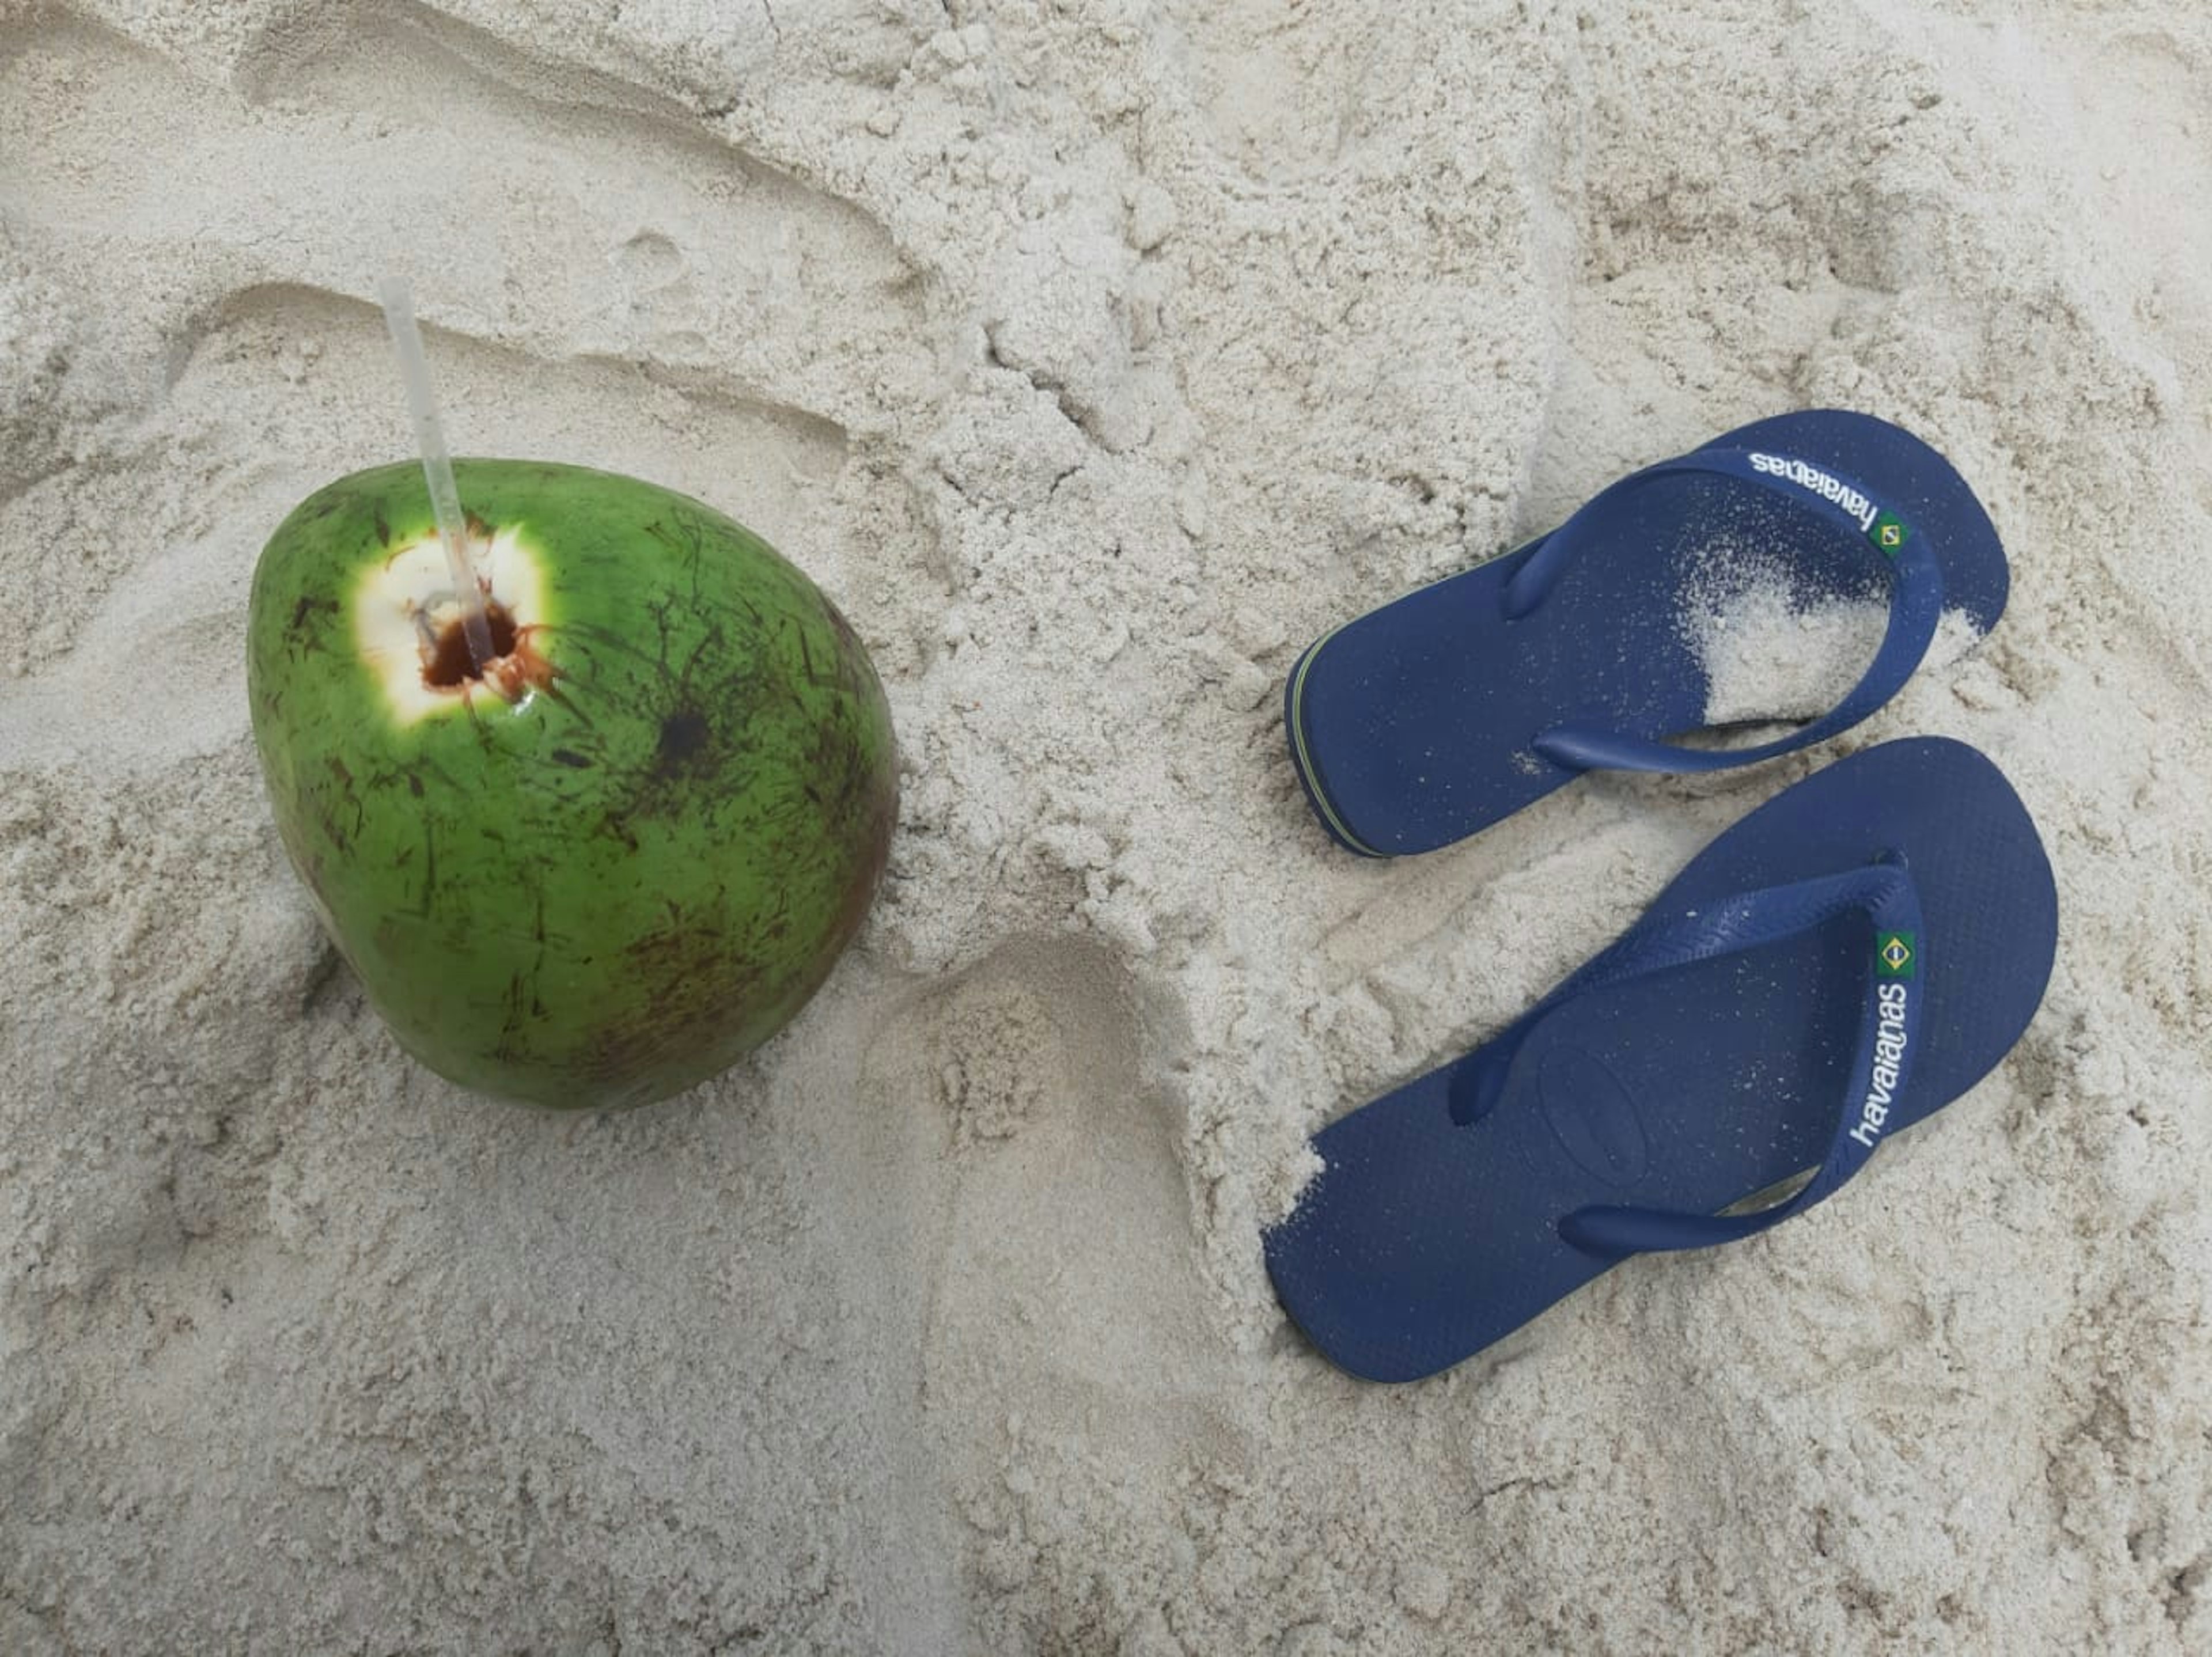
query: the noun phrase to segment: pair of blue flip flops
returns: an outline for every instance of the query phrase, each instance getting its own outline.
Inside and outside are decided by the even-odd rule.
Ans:
[[[2056,956],[2056,888],[2033,824],[2011,786],[1985,756],[1954,740],[1919,737],[1868,748],[1787,788],[1719,836],[1626,932],[1484,1046],[1333,1123],[1312,1141],[1324,1168],[1264,1242],[1267,1266],[1286,1310],[1328,1357],[1357,1376],[1403,1381],[1437,1373],[1482,1350],[1631,1254],[1710,1246],[1758,1233],[1833,1193],[1890,1138],[1972,1088],[2016,1043],[2039,1005]],[[1317,816],[1339,843],[1365,856],[1406,855],[1456,841],[1596,768],[1698,772],[1759,761],[1833,737],[1881,707],[1912,674],[1948,609],[1985,633],[2002,612],[2009,580],[2002,548],[1982,505],[1940,453],[1893,424],[1828,410],[1758,422],[1611,485],[1547,536],[1396,601],[1324,636],[1300,658],[1285,692],[1294,765]],[[1686,596],[1720,558],[1785,546],[1802,594],[1888,597],[1887,629],[1865,674],[1835,707],[1778,741],[1747,749],[1683,747],[1667,740],[1704,725],[1708,677],[1680,620]],[[1796,1177],[1795,1193],[1753,1205]]]

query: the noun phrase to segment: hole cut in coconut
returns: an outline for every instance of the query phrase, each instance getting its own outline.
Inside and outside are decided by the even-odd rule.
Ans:
[[[457,614],[439,628],[422,670],[424,683],[432,687],[448,689],[483,678],[471,659],[463,620]],[[495,661],[510,656],[515,648],[520,631],[511,612],[495,598],[487,598],[485,610]]]
[[[474,536],[471,559],[483,596],[493,657],[479,674],[471,655],[442,544],[433,534],[364,565],[353,598],[355,642],[362,665],[382,691],[384,710],[400,725],[471,708],[483,709],[487,695],[520,710],[559,676],[546,653],[551,634],[540,555],[512,528],[481,531]]]

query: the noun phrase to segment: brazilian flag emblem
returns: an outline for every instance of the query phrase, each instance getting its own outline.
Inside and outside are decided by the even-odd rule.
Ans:
[[[1910,537],[1911,531],[1908,526],[1893,513],[1882,512],[1878,514],[1869,533],[1869,537],[1881,552],[1893,557],[1899,552]]]
[[[1905,980],[1916,978],[1917,957],[1915,933],[1903,932],[1885,932],[1878,934],[1875,947],[1875,974],[1878,979]]]

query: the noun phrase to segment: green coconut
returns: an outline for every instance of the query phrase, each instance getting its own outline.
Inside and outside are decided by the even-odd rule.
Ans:
[[[465,459],[454,464],[497,658],[477,672],[419,465],[409,461],[360,472],[321,489],[292,512],[261,554],[249,601],[248,685],[254,735],[283,842],[332,938],[403,1047],[430,1069],[472,1090],[555,1108],[605,1109],[657,1101],[718,1073],[783,1027],[816,991],[865,917],[885,859],[896,810],[894,739],[884,693],[860,640],[823,593],[757,535],[693,499],[633,478],[569,465]]]

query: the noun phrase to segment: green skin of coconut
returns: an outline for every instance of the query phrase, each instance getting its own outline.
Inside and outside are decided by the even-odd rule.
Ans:
[[[321,489],[291,513],[264,550],[251,588],[248,677],[253,730],[283,841],[333,938],[404,1048],[429,1068],[471,1090],[563,1109],[626,1108],[668,1096],[719,1072],[782,1028],[817,988],[867,912],[897,814],[894,740],[885,698],[860,640],[818,589],[754,534],[692,499],[626,476],[532,461],[457,461],[458,490],[472,519],[538,572],[533,603],[513,614],[512,653],[490,673],[395,701],[389,662],[376,669],[362,646],[364,609],[390,603],[374,585],[436,543],[428,492],[411,462],[360,472]],[[410,673],[428,675],[431,628]]]

